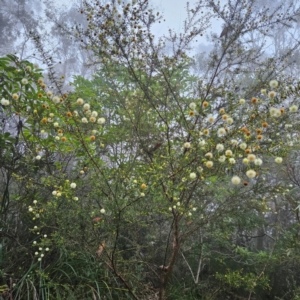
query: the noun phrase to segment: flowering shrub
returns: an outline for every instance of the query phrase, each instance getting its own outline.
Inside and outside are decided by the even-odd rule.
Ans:
[[[202,199],[201,195],[214,181],[215,176],[219,176],[218,182],[227,182],[231,190],[250,180],[253,184],[265,175],[264,161],[274,157],[275,163],[282,163],[288,149],[285,139],[287,129],[285,125],[295,120],[297,111],[289,108],[295,105],[279,97],[284,83],[277,86],[278,91],[273,98],[262,94],[253,105],[251,100],[242,103],[238,97],[231,99],[231,109],[226,106],[216,112],[213,102],[206,106],[202,100],[182,96],[166,115],[159,114],[166,104],[153,108],[143,89],[131,91],[129,87],[120,92],[111,109],[105,105],[117,96],[108,86],[102,85],[101,95],[94,94],[93,89],[80,95],[81,87],[72,94],[62,94],[58,96],[49,91],[39,73],[30,63],[18,61],[16,57],[10,56],[1,60],[6,63],[2,69],[2,74],[7,74],[7,63],[15,63],[15,69],[10,75],[14,80],[14,84],[2,94],[11,104],[2,106],[2,113],[13,124],[22,122],[22,129],[9,135],[18,137],[16,147],[29,168],[26,175],[13,173],[16,182],[27,182],[21,201],[27,205],[28,216],[31,220],[27,225],[27,230],[32,233],[27,237],[32,244],[32,262],[38,261],[43,265],[54,255],[61,239],[65,239],[66,224],[70,222],[76,228],[75,221],[79,215],[90,221],[89,230],[100,226],[103,231],[112,233],[112,237],[106,236],[106,242],[104,260],[112,263],[114,236],[120,234],[120,221],[114,221],[119,214],[124,223],[128,219],[137,221],[151,205],[154,214],[161,214],[167,220],[172,217],[179,228],[187,222],[191,222],[193,230],[205,225],[221,208],[216,205],[212,211],[210,204],[214,201]],[[182,233],[174,232],[173,251],[178,251],[184,234],[183,226]],[[151,151],[152,136],[156,135],[162,143]],[[145,113],[137,119],[135,105],[142,106]],[[291,136],[298,134],[296,128],[289,126],[288,131]],[[194,109],[195,115],[190,117],[188,107]],[[104,238],[103,234],[94,236],[100,242]],[[95,243],[85,239],[93,249]],[[156,87],[155,96],[163,87]],[[97,122],[87,121],[99,117]],[[79,238],[76,229],[73,236]],[[28,82],[23,85],[25,75]],[[96,217],[101,213],[105,218]],[[229,207],[236,202],[228,202]],[[132,142],[133,134],[137,139]],[[114,273],[119,276],[117,268]],[[177,118],[178,112],[182,118]]]
[[[169,57],[163,54],[160,46],[149,51],[153,44],[152,34],[146,31],[159,16],[149,12],[144,14],[146,2],[141,1],[132,5],[139,5],[139,9],[124,4],[120,15],[108,4],[99,8],[98,14],[88,3],[86,9],[89,21],[88,49],[100,49],[99,69],[91,80],[75,76],[73,84],[74,92],[64,93],[54,77],[51,78],[56,87],[50,89],[37,66],[11,55],[0,59],[1,83],[1,116],[4,121],[1,138],[2,153],[5,160],[3,167],[7,171],[2,208],[6,216],[7,237],[13,227],[21,238],[17,240],[27,252],[25,258],[13,252],[5,272],[13,273],[15,260],[19,266],[18,294],[23,292],[26,285],[25,273],[42,292],[51,287],[54,295],[60,295],[59,288],[72,286],[79,281],[77,292],[95,298],[103,290],[113,290],[111,298],[118,297],[120,288],[134,299],[140,299],[148,284],[157,289],[160,299],[165,299],[167,287],[176,269],[176,263],[181,255],[191,271],[194,282],[198,284],[201,264],[195,276],[183,252],[184,247],[201,232],[201,256],[204,252],[201,230],[206,229],[216,235],[219,221],[230,227],[232,216],[243,215],[245,210],[260,214],[267,210],[267,204],[259,199],[247,199],[266,178],[270,164],[283,164],[291,148],[298,144],[298,102],[295,96],[287,97],[288,86],[283,75],[279,79],[271,73],[262,80],[251,79],[244,92],[236,93],[225,85],[213,86],[218,68],[208,83],[191,73],[192,60],[182,50]],[[227,284],[235,280],[234,286],[244,286],[253,293],[253,284],[261,282],[263,287],[268,286],[264,277],[251,273],[243,285],[241,272],[232,271],[228,281],[219,274],[216,278]],[[187,42],[204,30],[196,29],[185,38]],[[138,40],[140,53],[131,52]],[[134,33],[130,36],[126,29],[131,26]],[[231,47],[229,41],[222,49]]]

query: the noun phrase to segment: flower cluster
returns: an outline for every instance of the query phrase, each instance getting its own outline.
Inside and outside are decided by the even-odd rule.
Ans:
[[[9,100],[8,100],[4,98],[2,98],[0,102],[3,106],[8,106],[10,104]]]

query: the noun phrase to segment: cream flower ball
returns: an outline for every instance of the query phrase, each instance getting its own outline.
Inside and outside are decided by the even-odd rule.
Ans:
[[[241,181],[240,177],[236,176],[233,176],[231,180],[232,184],[237,185],[239,185]]]
[[[256,176],[256,172],[255,171],[250,169],[250,171],[249,169],[246,173],[247,177],[252,178],[254,178]]]
[[[192,172],[191,174],[190,172],[190,179],[194,180],[196,177],[196,173]]]

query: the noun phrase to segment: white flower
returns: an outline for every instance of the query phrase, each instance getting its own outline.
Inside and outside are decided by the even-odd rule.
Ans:
[[[206,164],[205,164],[207,168],[212,168],[213,166],[213,162],[211,161],[207,161]]]
[[[274,117],[280,117],[281,115],[281,111],[278,109],[277,109],[274,115]]]
[[[35,255],[38,255],[40,253],[36,252],[35,251]]]
[[[247,144],[243,142],[244,143],[241,143],[239,147],[241,148],[239,149],[245,150],[247,148]]]
[[[12,94],[12,96],[14,100],[18,100],[19,99],[19,95],[17,93],[13,93],[15,94]]]
[[[218,161],[222,163],[225,162],[226,159],[227,158],[223,155],[219,157]]]
[[[276,96],[276,92],[272,91],[271,90],[268,94],[268,95],[270,98],[274,98]]]
[[[55,127],[59,127],[59,125],[56,121],[55,123],[53,123],[54,128]]]
[[[74,202],[75,201],[78,201],[78,197],[73,197]]]
[[[141,197],[145,197],[145,193],[141,193],[140,195]]]
[[[191,146],[192,145],[188,142],[187,142],[185,143],[184,144],[184,148],[189,149]]]
[[[34,200],[33,203],[36,204],[37,204],[37,200]]]
[[[233,176],[231,180],[232,184],[236,185],[240,184],[241,180],[238,176]]]
[[[95,111],[92,111],[91,116],[96,118],[98,115],[99,114]]]
[[[101,117],[103,118],[99,118],[97,122],[97,123],[101,125],[102,124],[104,124],[106,120],[104,119],[106,118]]]
[[[199,173],[203,172],[203,168],[200,166],[198,167],[197,168],[198,172],[201,172]]]
[[[192,210],[195,211],[198,209],[195,207],[193,207]]]
[[[42,259],[43,258],[38,258],[38,261],[41,261]]]
[[[226,156],[232,156],[233,154],[231,150],[226,150],[225,153]]]
[[[227,118],[226,122],[230,125],[233,123],[233,119],[231,118]]]
[[[58,96],[54,96],[52,99],[52,101],[56,104],[60,102],[60,98]]]
[[[55,136],[55,140],[60,140],[60,137],[59,136]]]
[[[249,154],[248,157],[247,157],[250,162],[254,162],[256,158],[257,157],[253,154]]]
[[[47,234],[46,235],[45,233],[44,238],[47,238]]]
[[[53,94],[51,91],[49,91],[46,93],[49,98],[51,98]]]
[[[71,183],[70,186],[73,190],[74,189],[76,188],[76,183]]]
[[[209,152],[205,154],[205,157],[207,157],[211,159],[213,156],[214,155],[210,152]]]
[[[88,123],[88,122],[87,118],[83,117],[81,120],[82,123]]]
[[[54,195],[57,195],[57,191],[53,191],[52,194],[52,195],[56,196]]]
[[[103,207],[100,211],[100,213],[105,214],[105,209]]]
[[[87,103],[83,105],[84,110],[87,111],[90,109],[90,105]]]
[[[192,172],[191,174],[190,172],[190,179],[194,180],[196,177],[196,173]]]
[[[253,170],[248,170],[246,173],[247,177],[252,178],[254,178],[256,176],[256,172]]]
[[[224,149],[224,145],[222,144],[218,144],[217,143],[216,148],[218,152],[222,152]]]
[[[276,157],[275,160],[275,162],[279,164],[282,163],[283,159],[280,157]]]
[[[203,132],[200,132],[200,135],[205,134],[203,135],[209,136],[210,132],[210,130],[208,129],[204,129]]]
[[[189,108],[192,110],[195,110],[196,106],[197,105],[193,102],[189,104]]]
[[[40,160],[41,158],[41,156],[39,155],[35,157],[36,160]]]
[[[235,146],[238,144],[238,141],[234,139],[232,139],[231,142],[232,145]]]
[[[222,128],[219,128],[217,132],[218,136],[223,136],[227,133],[226,132],[225,128],[221,127]]]
[[[45,251],[49,251],[49,248],[46,248]]]
[[[200,140],[199,143],[199,144],[202,148],[206,143],[205,140]]]
[[[213,123],[215,120],[216,119],[212,116],[209,116],[207,120],[209,123]]]
[[[293,105],[289,107],[289,111],[292,112],[297,112],[298,108],[298,106],[297,105]]]
[[[176,205],[179,206],[182,204],[179,202],[178,201]]]
[[[34,240],[33,244],[37,244],[36,240],[35,242]]]
[[[21,81],[23,85],[27,85],[28,84],[28,80],[25,78],[24,77]]]
[[[279,109],[272,107],[271,107],[269,111],[271,116],[274,117],[280,117],[281,115],[281,111]]]
[[[265,89],[261,89],[261,94],[267,95],[265,94],[267,94],[267,90]]]
[[[77,104],[82,105],[84,102],[85,101],[81,98],[78,98],[77,100]]]
[[[276,80],[271,80],[269,84],[271,88],[273,88],[274,89],[278,87],[278,81]]]
[[[239,102],[241,104],[245,104],[245,99],[240,99]]]
[[[2,98],[1,101],[0,101],[3,106],[5,106],[9,105],[10,102],[4,98]]]
[[[254,160],[254,164],[258,166],[262,165],[263,161],[259,158],[257,158]]]
[[[236,162],[237,161],[233,158],[229,158],[229,163],[231,164],[235,164]]]
[[[28,211],[31,212],[33,211],[33,208],[31,207],[29,207]]]

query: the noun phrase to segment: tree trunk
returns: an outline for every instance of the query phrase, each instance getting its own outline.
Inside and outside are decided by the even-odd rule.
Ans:
[[[169,264],[166,266],[162,266],[161,283],[160,289],[159,292],[159,300],[165,300],[165,290],[167,286],[170,276],[172,275],[173,267],[175,263],[180,249],[179,232],[178,227],[180,218],[176,215],[174,222],[174,231],[172,249],[171,258],[170,256]]]

